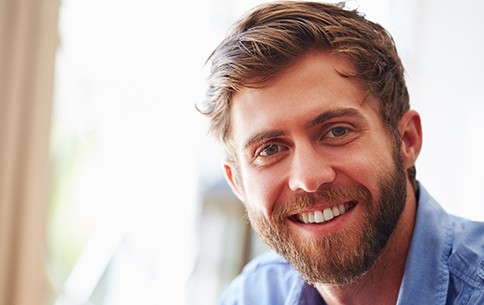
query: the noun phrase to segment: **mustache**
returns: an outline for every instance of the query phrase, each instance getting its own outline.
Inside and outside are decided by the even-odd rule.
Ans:
[[[368,203],[372,202],[372,196],[368,189],[361,185],[354,185],[352,186],[338,186],[322,188],[316,192],[312,193],[308,193],[304,192],[295,194],[285,202],[275,205],[272,215],[273,219],[281,221],[294,214],[302,210],[309,209],[319,203],[334,203],[346,201],[364,202]]]

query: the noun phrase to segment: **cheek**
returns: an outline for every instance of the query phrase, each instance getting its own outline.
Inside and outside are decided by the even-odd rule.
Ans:
[[[370,150],[361,148],[352,153],[343,154],[338,157],[335,157],[335,169],[340,182],[345,179],[345,177],[364,186],[373,194],[378,190],[378,181],[389,172],[390,172],[393,166],[393,156],[389,150],[384,147],[380,147],[380,149],[374,150]]]
[[[245,204],[247,209],[248,209],[259,214],[263,214],[265,218],[269,219],[275,204],[281,201],[281,195],[284,190],[284,183],[281,175],[279,175],[273,171],[266,169],[262,170],[253,169],[243,172],[243,177],[246,200]]]

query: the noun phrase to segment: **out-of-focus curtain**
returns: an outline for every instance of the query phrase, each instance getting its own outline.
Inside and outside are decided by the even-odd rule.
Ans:
[[[0,304],[17,305],[34,305],[45,304],[47,283],[44,271],[45,216],[46,216],[48,180],[48,155],[55,55],[58,40],[57,29],[59,0],[0,0]]]

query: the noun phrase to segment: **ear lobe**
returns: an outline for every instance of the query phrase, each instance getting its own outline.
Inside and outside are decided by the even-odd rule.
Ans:
[[[417,112],[413,110],[408,110],[402,117],[399,123],[399,130],[402,141],[401,146],[401,154],[404,167],[407,169],[414,166],[421,149],[422,143],[422,132],[420,116]]]
[[[236,165],[231,161],[226,160],[224,163],[224,167],[225,177],[232,190],[237,197],[241,202],[245,203],[245,198],[242,186],[239,181],[239,175],[237,171]]]

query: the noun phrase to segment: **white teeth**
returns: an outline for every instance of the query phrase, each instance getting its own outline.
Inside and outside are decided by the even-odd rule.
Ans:
[[[332,208],[332,212],[335,217],[340,215],[341,214],[338,208],[338,206],[337,208],[336,206]]]
[[[331,208],[325,208],[323,212],[324,216],[324,220],[326,221],[330,220],[334,218],[333,213]]]
[[[316,223],[321,223],[326,219],[324,218],[323,217],[323,213],[321,211],[318,211],[314,212],[314,219]]]
[[[349,209],[350,205],[346,203],[330,208],[327,208],[322,211],[318,211],[303,213],[299,214],[299,220],[305,224],[310,223],[321,223],[330,221],[334,218],[346,213]]]

